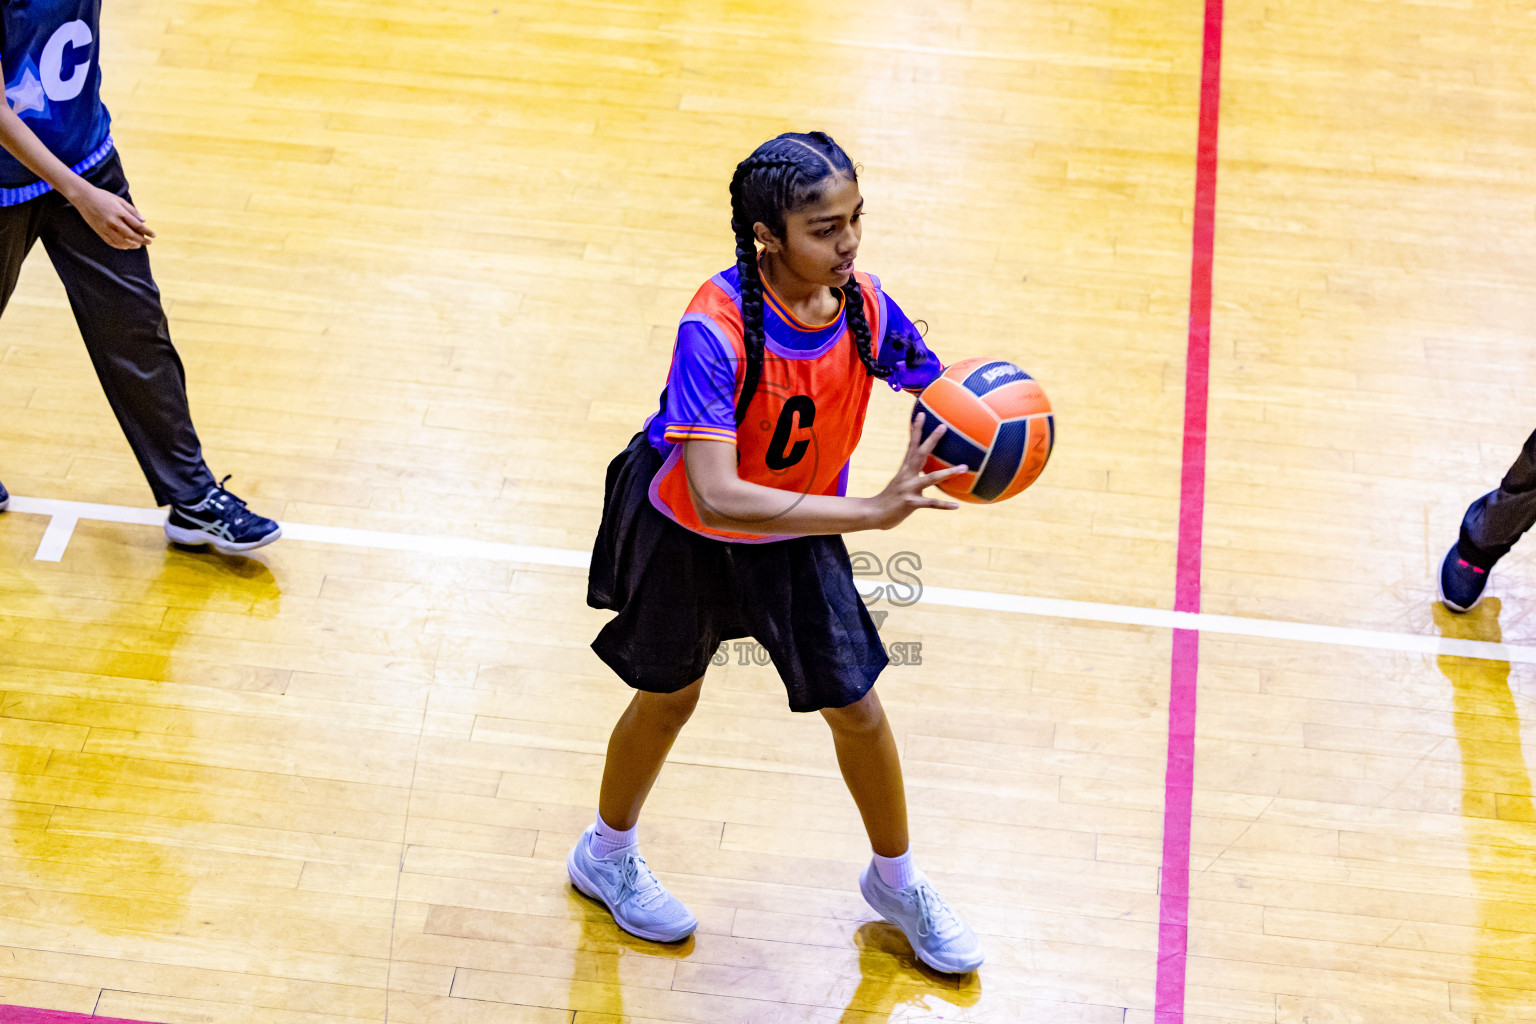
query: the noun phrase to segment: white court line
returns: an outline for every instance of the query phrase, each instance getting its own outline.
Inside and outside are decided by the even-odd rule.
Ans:
[[[78,520],[75,516],[59,514],[51,518],[34,556],[34,560],[56,562],[61,560]]]
[[[282,523],[283,538],[342,546],[372,548],[492,561],[505,561],[586,569],[590,560],[586,552],[441,536],[407,534],[298,523]],[[162,526],[167,518],[164,510],[148,509],[12,496],[10,511],[74,520],[79,519],[115,523]]]
[[[12,495],[9,511],[52,516],[63,516],[96,521],[143,525],[163,525],[168,514],[162,509],[147,509],[48,499],[30,498]]]
[[[923,589],[921,601],[925,604],[1164,629],[1184,629],[1206,633],[1429,655],[1447,655],[1536,665],[1536,647],[1285,621],[1188,612],[929,586]],[[589,559],[588,552],[442,536],[408,534],[284,522],[284,539],[460,558],[586,569]],[[54,517],[38,549],[37,560],[59,560],[76,520],[159,526],[164,523],[165,513],[159,510],[12,496],[11,511]],[[59,533],[56,554],[48,538]]]
[[[588,552],[441,536],[405,534],[327,526],[283,523],[283,538],[344,546],[362,547],[492,561],[506,561],[586,569],[590,563]]]

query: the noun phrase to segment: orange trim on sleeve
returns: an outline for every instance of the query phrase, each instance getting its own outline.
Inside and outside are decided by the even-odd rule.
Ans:
[[[711,440],[731,442],[736,442],[736,432],[731,429],[697,425],[692,426],[672,426],[665,429],[663,436],[665,441],[674,443],[690,440]]]

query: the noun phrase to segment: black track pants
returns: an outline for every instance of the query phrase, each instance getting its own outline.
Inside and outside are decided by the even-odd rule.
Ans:
[[[1481,497],[1470,506],[1464,518],[1458,545],[1461,557],[1474,565],[1489,569],[1536,521],[1536,432],[1526,441],[1518,457],[1503,479],[1499,488]]]
[[[101,385],[159,504],[196,501],[213,483],[189,414],[183,366],[170,340],[168,325],[152,275],[147,250],[116,250],[98,237],[77,210],[52,190],[36,199],[0,210],[0,314],[13,294],[24,258],[40,239],[62,282]],[[116,153],[85,175],[92,184],[128,199],[128,185]]]

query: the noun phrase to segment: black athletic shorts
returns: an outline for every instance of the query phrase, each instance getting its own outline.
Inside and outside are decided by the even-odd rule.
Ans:
[[[889,661],[872,620],[856,591],[848,552],[840,535],[818,535],[760,544],[733,543],[704,537],[677,524],[653,507],[647,490],[662,460],[641,431],[608,466],[603,517],[591,560],[587,604],[619,612],[592,643],[593,650],[631,687],[655,693],[675,693],[701,677],[722,642],[751,636],[765,647],[786,686],[791,710],[805,712],[851,705],[866,694]]]

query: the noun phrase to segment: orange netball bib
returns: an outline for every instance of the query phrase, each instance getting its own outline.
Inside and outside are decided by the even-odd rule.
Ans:
[[[873,381],[861,360],[844,316],[840,316],[821,344],[802,350],[778,343],[770,333],[765,340],[762,377],[734,434],[741,479],[783,491],[786,513],[804,496],[845,494],[847,464],[860,438]],[[713,529],[702,524],[689,492],[681,442],[694,439],[731,440],[730,420],[722,420],[725,407],[734,415],[746,363],[739,292],[731,280],[719,274],[699,288],[683,319],[683,325],[695,324],[711,335],[715,362],[705,370],[719,390],[711,422],[667,425],[663,439],[674,444],[649,488],[654,507],[683,526],[702,535],[736,542],[763,543],[795,536],[775,530],[772,517],[752,526],[761,532],[739,532]],[[875,280],[858,272],[865,316],[871,331],[873,354],[878,357],[886,326],[882,298]],[[774,302],[776,315],[792,320],[787,311]],[[775,301],[765,294],[765,306]]]

